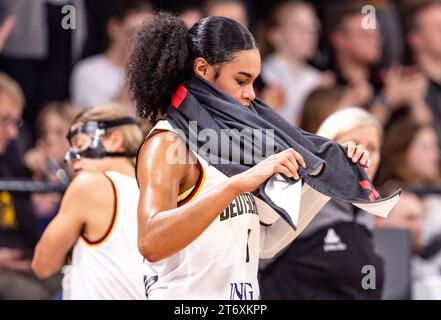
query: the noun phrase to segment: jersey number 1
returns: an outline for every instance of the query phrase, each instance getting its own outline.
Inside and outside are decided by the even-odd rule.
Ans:
[[[247,234],[247,239],[246,254],[246,263],[249,263],[250,259],[249,254],[249,239],[251,231],[251,229],[248,229]]]

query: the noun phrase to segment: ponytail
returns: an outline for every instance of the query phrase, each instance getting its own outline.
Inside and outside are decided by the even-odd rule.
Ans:
[[[128,86],[131,97],[136,103],[138,116],[148,118],[153,122],[157,119],[159,115],[165,114],[172,95],[178,86],[189,76],[191,69],[191,62],[187,43],[188,33],[186,26],[182,20],[167,13],[160,13],[149,18],[142,28],[138,35],[135,48],[129,59],[127,70]]]
[[[135,48],[129,60],[127,73],[129,91],[137,106],[138,114],[142,117],[149,118],[153,122],[161,115],[165,115],[173,93],[190,75],[192,71],[192,63],[197,57],[202,57],[211,65],[216,65],[231,61],[234,57],[234,53],[244,50],[256,49],[255,39],[247,29],[236,21],[228,18],[214,16],[205,18],[198,22],[188,31],[183,21],[178,18],[166,13],[159,13],[146,22],[139,34]]]

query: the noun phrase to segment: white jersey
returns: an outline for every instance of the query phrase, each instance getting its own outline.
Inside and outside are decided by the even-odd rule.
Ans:
[[[127,176],[117,172],[105,172],[112,184],[115,194],[115,208],[112,223],[106,234],[98,241],[92,243],[81,236],[73,248],[72,257],[72,264],[68,266],[63,281],[63,299],[142,299],[146,299],[145,290],[143,282],[144,269],[143,258],[137,247],[137,208],[139,196],[139,190],[135,178]]]
[[[201,235],[186,247],[177,253],[157,262],[145,262],[150,270],[149,275],[144,279],[149,299],[216,299],[251,300],[259,298],[259,288],[257,279],[259,252],[260,226],[258,213],[254,197],[248,193],[243,193],[232,202],[210,225]],[[200,174],[198,181],[194,187],[183,194],[179,195],[178,206],[185,204],[199,197],[212,188],[214,188],[228,178],[214,167],[195,154],[199,162]],[[151,132],[155,130],[163,130],[174,131],[170,124],[166,121],[160,121]]]
[[[260,297],[257,276],[259,265],[259,258],[271,258],[287,245],[303,230],[304,226],[300,227],[295,231],[267,204],[250,193],[242,193],[219,215],[201,235],[186,247],[177,253],[157,262],[144,261],[149,270],[144,278],[146,290],[149,299],[196,299],[255,300]],[[195,186],[178,196],[178,206],[192,201],[228,179],[228,177],[191,150],[197,159],[201,173]],[[169,131],[176,132],[168,121],[160,120],[150,132],[149,136],[156,131]],[[300,225],[309,223],[312,218],[314,210],[308,207],[301,210],[306,213],[300,216]],[[298,200],[293,192],[293,202]]]

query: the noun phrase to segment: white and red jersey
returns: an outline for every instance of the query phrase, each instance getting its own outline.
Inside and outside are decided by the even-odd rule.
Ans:
[[[186,247],[177,253],[157,262],[144,261],[149,270],[145,280],[148,299],[215,299],[238,300],[254,300],[259,298],[259,288],[257,277],[259,262],[259,257],[268,257],[272,256],[291,241],[295,236],[293,229],[274,212],[266,203],[249,193],[242,193],[217,217],[201,235]],[[229,178],[194,152],[190,151],[196,156],[200,172],[199,179],[194,187],[178,196],[178,206],[191,202]],[[176,132],[168,121],[162,119],[151,130],[147,139],[156,131],[169,131]],[[271,226],[261,225],[261,221],[272,225]],[[294,195],[292,201],[297,201]]]
[[[120,299],[128,300],[137,299],[146,299],[143,277],[145,275],[142,255],[138,252],[137,241],[137,208],[139,197],[139,190],[135,178],[116,172],[106,172],[105,174],[111,182],[115,193],[115,207],[112,222],[107,232],[100,240],[92,242],[81,236],[73,248],[71,265],[67,267],[63,283],[63,299],[90,299],[111,300]],[[97,192],[100,190],[90,190],[90,192]]]
[[[248,193],[243,193],[232,202],[210,225],[201,235],[181,251],[158,262],[145,262],[150,271],[145,280],[149,299],[259,299],[259,289],[257,279],[259,252],[259,240],[260,226],[258,213],[254,197]],[[206,192],[224,182],[228,177],[194,153],[197,158],[200,171],[200,176],[195,186],[178,197],[178,207],[198,198]],[[151,130],[150,135],[156,130],[174,131],[169,122],[162,120]]]

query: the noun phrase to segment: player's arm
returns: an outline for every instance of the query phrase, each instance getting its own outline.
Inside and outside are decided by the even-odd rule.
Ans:
[[[113,193],[110,181],[102,174],[83,172],[72,181],[64,196],[58,213],[48,226],[44,232],[36,247],[32,263],[32,268],[35,274],[40,278],[47,278],[59,271],[65,265],[67,256],[69,252],[78,239],[86,223],[87,214],[92,214],[98,210],[106,210],[106,208],[113,205],[105,195],[109,195]]]
[[[193,201],[177,208],[177,200],[179,189],[191,167],[188,163],[171,164],[167,159],[170,154],[170,150],[177,149],[176,144],[181,144],[180,148],[187,148],[176,134],[174,139],[168,139],[165,131],[154,136],[142,146],[138,161],[138,179],[140,186],[140,199],[138,207],[138,247],[142,255],[151,262],[159,261],[183,249],[199,236],[214,220],[240,193],[252,191],[257,188],[272,174],[279,172],[291,177],[298,177],[297,170],[299,165],[297,161],[305,165],[302,157],[293,150],[289,149],[266,159],[254,167],[229,179],[225,182],[207,192]]]
[[[228,182],[223,184],[201,197],[181,207],[177,207],[177,199],[180,187],[186,179],[186,175],[194,164],[183,161],[172,164],[167,157],[173,149],[185,150],[188,156],[188,150],[185,145],[175,133],[163,132],[152,137],[142,147],[139,154],[137,172],[140,189],[140,198],[138,208],[138,248],[142,255],[148,260],[152,262],[160,260],[169,256],[184,248],[199,236],[239,193],[237,189],[232,187]]]

